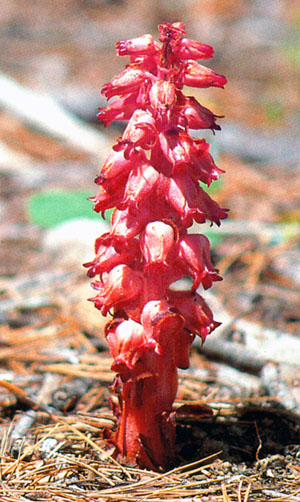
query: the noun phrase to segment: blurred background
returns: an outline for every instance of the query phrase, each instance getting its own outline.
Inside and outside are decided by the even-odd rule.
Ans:
[[[112,125],[106,130],[96,120],[97,107],[105,105],[100,93],[102,85],[123,69],[128,59],[115,56],[115,42],[150,32],[157,38],[157,25],[165,21],[184,20],[188,36],[214,47],[216,56],[207,65],[228,77],[226,89],[188,90],[205,106],[224,118],[219,120],[223,131],[208,135],[218,165],[226,171],[221,182],[213,188],[215,198],[225,207],[230,207],[230,219],[219,229],[207,230],[212,240],[214,260],[226,280],[213,288],[225,306],[236,315],[250,310],[252,319],[296,333],[299,329],[299,300],[300,266],[299,236],[300,210],[299,204],[300,182],[299,166],[300,98],[299,78],[300,68],[299,36],[300,30],[300,6],[298,0],[147,0],[35,0],[12,0],[0,3],[0,173],[1,179],[0,198],[1,230],[0,274],[6,281],[47,270],[77,270],[83,284],[88,283],[80,263],[93,256],[92,241],[105,229],[86,201],[87,196],[96,193],[93,181],[115,137],[121,134],[122,124]],[[24,322],[11,306],[3,317]],[[78,222],[68,227],[60,226],[70,220]],[[12,298],[4,287],[4,299]]]
[[[75,426],[105,448],[103,428],[114,424],[108,402],[113,374],[110,369],[111,359],[106,349],[103,330],[106,321],[87,299],[94,295],[82,264],[94,258],[94,240],[109,228],[109,214],[106,221],[92,211],[92,204],[87,199],[98,192],[94,180],[116,137],[121,135],[124,124],[116,123],[105,129],[96,119],[97,109],[105,104],[101,92],[102,86],[123,69],[129,59],[115,57],[116,41],[150,33],[158,39],[157,24],[182,20],[186,25],[187,37],[214,46],[215,58],[204,63],[229,79],[225,89],[186,89],[220,117],[221,131],[205,133],[217,165],[227,172],[209,190],[222,207],[230,208],[229,218],[219,228],[199,225],[197,231],[205,233],[210,237],[213,261],[224,279],[204,294],[217,320],[223,322],[201,348],[195,342],[189,370],[179,372],[177,403],[206,402],[216,411],[213,420],[194,417],[177,441],[186,459],[200,458],[223,449],[225,460],[254,463],[254,471],[232,467],[234,493],[242,500],[240,471],[249,477],[242,487],[247,501],[251,482],[258,497],[256,478],[260,476],[262,485],[277,490],[287,482],[286,494],[269,493],[272,500],[286,498],[289,490],[299,491],[300,351],[300,88],[300,0],[10,0],[0,2],[0,429],[3,462],[13,462],[2,473],[5,483],[29,496],[30,486],[35,490],[32,499],[43,498],[47,463],[56,498],[64,487],[62,478],[57,485],[50,462],[30,446],[40,442],[38,429],[45,420],[34,403],[50,404],[58,418],[55,423],[58,445],[53,451],[80,454],[80,463],[70,464],[67,498],[85,454],[90,467],[99,453],[80,436],[76,443]],[[25,458],[18,446],[5,454],[8,430],[25,445],[29,441],[30,451],[43,471],[28,470],[27,478],[20,470],[32,465],[31,456]],[[93,478],[87,468],[85,490],[107,487],[107,478]],[[213,469],[207,493],[212,496],[211,480],[223,480],[223,471]],[[272,470],[264,458],[273,453],[279,470]],[[126,480],[123,472],[112,483],[131,483],[136,474]],[[31,405],[32,421],[18,427]],[[218,497],[228,498],[224,483]],[[294,451],[294,468],[291,458],[287,451]],[[66,461],[63,455],[60,461],[63,471]],[[226,462],[225,477],[232,463]],[[241,428],[235,427],[240,416]]]

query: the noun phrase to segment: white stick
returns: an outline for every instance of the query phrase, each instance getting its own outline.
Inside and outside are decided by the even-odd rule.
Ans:
[[[110,148],[110,142],[106,139],[104,135],[87,125],[59,106],[51,97],[39,93],[27,88],[4,74],[0,74],[0,106],[8,110],[19,118],[24,122],[34,127],[43,132],[79,149],[102,158],[106,156]]]

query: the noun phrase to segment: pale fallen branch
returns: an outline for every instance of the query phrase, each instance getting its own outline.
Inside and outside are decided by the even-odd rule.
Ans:
[[[300,403],[297,401],[292,392],[292,388],[287,384],[280,370],[280,366],[277,365],[269,361],[263,368],[261,372],[261,378],[263,386],[270,396],[276,397],[281,406],[286,410],[295,414],[300,417]]]
[[[36,128],[40,131],[67,143],[78,149],[99,157],[104,158],[110,146],[109,142],[104,135],[94,129],[65,110],[51,97],[37,92],[22,85],[4,74],[0,74],[0,106],[17,116],[25,123]]]
[[[12,149],[4,142],[0,140],[0,167],[3,171],[3,169],[11,169],[15,171],[19,171],[25,168],[28,169],[32,169],[33,174],[35,174],[35,170],[33,166],[34,162],[33,158],[27,154],[18,152]],[[1,101],[1,95],[0,98]]]
[[[10,435],[11,449],[13,456],[17,457],[24,443],[27,434],[29,430],[34,424],[37,418],[37,411],[41,409],[51,414],[51,410],[48,410],[48,406],[44,404],[49,402],[52,394],[57,388],[58,383],[60,380],[60,375],[54,375],[50,373],[45,373],[42,385],[36,398],[32,398],[22,389],[14,385],[4,381],[1,382],[1,386],[5,387],[9,391],[13,393],[17,399],[25,406],[29,408],[26,412],[22,413],[15,423]]]
[[[272,361],[300,368],[300,338],[285,332],[264,327],[256,323],[243,319],[239,319],[236,323],[236,329],[242,333],[243,333],[243,341],[246,350],[252,349],[254,351],[261,357],[269,361]]]
[[[271,502],[277,502],[275,501],[281,502],[288,501],[286,502],[291,502],[295,501],[296,502],[300,502],[300,496],[296,495],[300,493],[300,489],[295,492],[291,494],[284,493],[280,491],[276,490],[268,489],[262,489],[262,494],[272,498],[267,499]]]
[[[258,354],[258,353],[248,349],[242,344],[225,340],[219,337],[211,338],[207,339],[204,345],[202,346],[201,351],[203,353],[211,359],[222,361],[229,365],[244,371],[256,374],[258,374],[266,363],[266,359]]]
[[[223,308],[215,296],[208,292],[205,292],[205,297],[210,305],[216,313],[216,318],[222,320],[223,324],[216,331],[213,335],[208,337],[203,345],[200,340],[196,338],[194,344],[195,347],[201,347],[201,351],[211,358],[215,358],[240,369],[247,370],[254,373],[260,372],[265,364],[270,361],[292,367],[296,370],[300,369],[300,338],[285,332],[265,327],[254,322],[240,318],[244,315],[249,314],[249,310],[234,318]],[[240,341],[231,341],[231,336],[233,333],[238,334]]]

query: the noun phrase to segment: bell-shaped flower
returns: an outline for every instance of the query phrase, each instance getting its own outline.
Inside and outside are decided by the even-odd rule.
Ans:
[[[182,167],[182,172],[192,164],[204,153],[209,150],[210,146],[204,139],[193,138],[184,132],[172,129],[161,132],[159,135],[160,146],[164,155],[173,166],[173,171],[175,171]],[[199,175],[199,179],[202,181]]]
[[[141,163],[146,161],[146,156],[143,151],[135,152],[131,155],[130,159],[124,157],[124,151],[122,150],[118,151],[112,150],[106,159],[101,169],[99,176],[96,177],[95,182],[100,185],[106,180],[113,179],[118,181],[123,178],[128,176],[129,172]]]
[[[139,92],[138,91],[128,94],[124,95],[120,97],[111,103],[106,107],[100,108],[96,118],[103,122],[105,127],[109,126],[112,121],[125,121],[130,119],[133,113],[136,109]]]
[[[208,186],[210,186],[211,182],[218,179],[221,173],[225,172],[217,166],[208,150],[202,148],[194,152],[191,156],[191,161],[190,166],[191,168],[190,173],[193,178],[199,180],[204,183]]]
[[[175,175],[170,179],[168,192],[167,193],[167,202],[178,211],[186,225],[191,226],[193,217],[198,223],[203,223],[207,220],[210,220],[220,226],[220,219],[223,219],[227,217],[227,211],[219,206],[192,178],[179,174],[181,175]]]
[[[194,281],[192,289],[197,289],[201,282],[205,290],[212,286],[213,281],[219,281],[223,279],[218,275],[218,271],[212,266],[210,255],[210,244],[208,239],[205,235],[197,234],[187,234],[181,238],[178,244],[178,263],[182,270],[184,275],[188,275],[193,277]]]
[[[148,342],[143,326],[139,323],[129,319],[119,323],[114,321],[109,324],[106,330],[106,338],[112,355],[114,359],[112,366],[112,370],[120,374],[123,381],[127,380],[133,376],[132,371],[144,352],[150,348],[151,344]],[[144,371],[144,367],[140,365],[140,371]]]
[[[226,77],[220,74],[215,73],[214,71],[194,61],[187,61],[183,67],[180,79],[181,84],[184,85],[200,88],[215,87],[223,88],[227,81]]]
[[[113,178],[101,185],[100,184],[99,190],[97,195],[87,199],[94,203],[93,209],[99,213],[104,213],[107,209],[111,209],[117,205],[123,200],[124,192],[124,183],[119,183],[116,178]]]
[[[178,102],[178,107],[180,116],[178,122],[181,126],[193,129],[203,129],[220,130],[221,128],[216,122],[216,118],[222,118],[215,115],[208,109],[200,104],[195,98],[190,96],[186,97],[181,94],[179,101]]]
[[[189,202],[190,206],[195,205],[200,212],[200,219],[203,211],[206,215],[206,220],[212,221],[210,223],[216,223],[219,227],[222,219],[226,219],[228,216],[228,209],[221,208],[218,203],[211,198],[206,191],[202,189],[199,184],[195,185],[196,189],[197,195],[196,199],[193,198],[195,194],[192,194]],[[197,213],[194,218],[198,223],[197,217]]]
[[[155,187],[158,181],[160,176],[156,169],[148,162],[144,162],[139,165],[134,169],[132,171],[129,177],[125,188],[123,201],[119,208],[123,209],[127,207],[135,209],[139,207],[140,202],[145,200],[148,195]]]
[[[162,119],[175,103],[176,99],[176,87],[170,82],[161,80],[157,80],[151,87],[149,94],[149,99],[154,113],[156,117]]]
[[[188,176],[192,176],[195,181],[201,181],[209,186],[213,180],[218,179],[220,173],[225,172],[218,168],[215,164],[212,157],[209,153],[210,145],[203,139],[192,138],[186,133],[173,134],[169,131],[166,133],[160,133],[160,144],[164,153],[173,167],[172,173],[181,174]]]
[[[139,207],[139,213],[137,214],[128,207],[123,210],[115,210],[112,216],[112,223],[111,236],[115,239],[121,241],[128,241],[132,238],[137,236],[150,221],[154,218],[153,213],[153,205],[150,200],[146,200],[141,203]]]
[[[191,59],[195,60],[202,59],[212,59],[214,51],[212,47],[208,45],[200,43],[200,42],[183,37],[176,43],[172,49],[174,53],[179,60],[187,60]]]
[[[141,235],[139,240],[142,253],[146,262],[146,266],[152,264],[166,264],[166,260],[171,250],[173,249],[175,237],[174,230],[171,225],[165,223],[160,221],[149,222]]]
[[[146,76],[142,69],[136,65],[129,65],[125,70],[115,77],[108,83],[103,86],[102,93],[107,99],[109,99],[114,96],[119,95],[127,94],[132,92],[138,90],[145,80]]]
[[[194,181],[190,179],[189,188],[188,192],[183,185],[182,187],[181,178],[177,179],[174,177],[169,179],[168,192],[167,190],[166,198],[167,202],[179,213],[181,219],[184,223],[185,226],[191,226],[194,216],[195,220],[197,215],[197,222],[201,223],[205,222],[206,218],[206,214],[198,208],[189,206],[189,200],[187,199],[195,198],[195,188],[192,183]]]
[[[161,346],[164,345],[168,346],[170,343],[170,337],[172,337],[184,327],[184,319],[182,316],[171,311],[171,307],[167,300],[164,299],[160,300],[155,300],[147,302],[144,307],[141,316],[141,322],[146,332],[151,333],[154,338],[159,342]]]
[[[118,140],[118,144],[113,147],[117,151],[124,148],[124,156],[128,158],[130,157],[137,147],[147,150],[153,148],[157,140],[157,131],[154,117],[146,111],[138,109],[133,114],[120,140]]]
[[[104,272],[109,272],[113,268],[121,264],[131,264],[138,258],[140,253],[138,242],[135,238],[131,241],[130,246],[125,244],[121,247],[120,252],[111,244],[101,237],[96,240],[95,246],[96,258],[92,261],[83,265],[87,268],[89,268],[88,273],[89,278],[99,274],[100,278]]]
[[[154,351],[159,355],[164,357],[168,354],[168,364],[171,370],[170,377],[178,367],[182,367],[186,362],[187,355],[190,348],[190,342],[194,336],[190,336],[180,339],[185,323],[184,317],[179,312],[172,312],[171,307],[165,299],[161,300],[149,301],[144,307],[141,316],[141,321],[146,333],[151,334],[151,339],[158,343]],[[167,396],[170,389],[169,386],[170,382],[161,382],[160,394]],[[187,342],[185,347],[183,342]]]
[[[163,132],[159,133],[159,138],[160,146],[164,154],[168,160],[174,167],[181,164],[188,164],[190,160],[189,144],[192,140],[184,133],[180,133],[173,129]]]
[[[131,64],[138,65],[147,75],[152,77],[152,75],[157,76],[158,72],[158,68],[160,59],[160,45],[156,42],[154,42],[155,49],[156,49],[154,53],[150,54],[140,55],[136,55],[134,54],[130,55],[130,60]]]
[[[172,312],[171,305],[165,300],[149,301],[144,307],[141,316],[141,322],[144,327],[146,332],[151,332],[153,339],[159,343],[156,349],[158,353],[168,352],[169,358],[176,367],[184,369],[189,366],[189,351],[194,338],[194,335],[184,329],[185,325],[185,318],[179,313]]]
[[[152,35],[146,34],[139,37],[132,39],[120,41],[116,44],[117,53],[119,56],[128,55],[135,55],[133,56],[142,55],[150,55],[154,54],[157,50]]]
[[[122,304],[125,304],[140,295],[143,288],[144,279],[140,273],[133,270],[127,265],[122,264],[115,267],[100,281],[95,281],[93,284],[94,289],[98,291],[97,296],[91,299],[104,316],[113,308],[121,308]]]
[[[181,314],[185,320],[185,328],[192,334],[200,336],[203,342],[208,334],[210,333],[221,324],[215,321],[214,321],[212,312],[203,298],[198,294],[192,291],[178,291],[168,290],[169,303],[173,305],[177,312]]]

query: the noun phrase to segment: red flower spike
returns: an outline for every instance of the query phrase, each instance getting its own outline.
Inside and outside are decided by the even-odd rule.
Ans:
[[[91,198],[95,210],[103,213],[114,206],[111,231],[96,239],[94,260],[86,264],[89,277],[100,276],[93,284],[98,294],[91,300],[103,314],[112,316],[105,329],[106,337],[113,358],[112,369],[116,374],[113,389],[119,400],[111,406],[119,424],[111,439],[115,446],[115,456],[121,460],[155,470],[167,469],[174,463],[175,428],[175,414],[173,406],[177,390],[177,368],[188,368],[190,348],[195,336],[200,336],[202,341],[219,325],[205,301],[195,290],[199,287],[208,288],[221,278],[211,263],[209,241],[204,235],[189,234],[188,229],[195,221],[201,223],[208,220],[218,225],[228,214],[200,187],[200,181],[208,186],[224,172],[215,164],[205,140],[190,137],[189,129],[210,129],[213,133],[221,128],[216,122],[218,117],[191,96],[186,97],[182,91],[184,85],[203,88],[225,86],[226,78],[199,64],[198,59],[210,59],[214,53],[212,47],[187,38],[184,23],[160,24],[160,45],[150,34],[117,43],[117,54],[129,56],[130,61],[125,70],[104,86],[102,92],[108,99],[116,97],[107,107],[99,110],[98,118],[107,125],[116,120],[129,120],[122,137],[118,139],[95,180],[99,188],[98,194]],[[183,291],[174,291],[171,284],[188,275],[193,281],[192,286]],[[193,411],[191,406],[182,411],[188,413]]]

